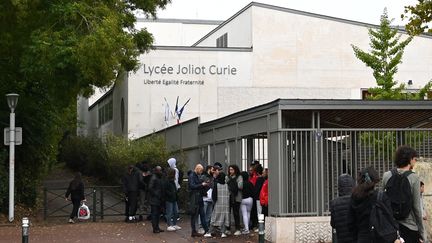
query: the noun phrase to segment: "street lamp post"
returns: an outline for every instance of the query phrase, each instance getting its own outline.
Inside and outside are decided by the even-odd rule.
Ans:
[[[14,219],[14,179],[15,163],[14,164],[15,153],[15,109],[17,105],[19,94],[15,94],[11,93],[13,94],[8,94],[6,95],[9,108],[11,109],[10,118],[10,137],[9,142],[10,140],[9,147],[9,220],[11,223]]]

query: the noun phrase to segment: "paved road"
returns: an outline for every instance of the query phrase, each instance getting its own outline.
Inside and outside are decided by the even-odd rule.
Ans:
[[[230,236],[224,239],[217,237],[207,239],[203,238],[191,238],[190,233],[189,220],[182,220],[179,224],[183,229],[176,232],[165,232],[158,234],[152,234],[151,224],[149,221],[131,224],[120,222],[82,222],[74,224],[63,223],[43,225],[35,225],[30,228],[30,233],[29,242],[84,242],[88,243],[135,242],[165,242],[169,243],[200,242],[210,243],[223,242],[242,242],[249,243],[258,241],[258,234],[253,234],[246,236]],[[10,226],[8,227],[0,227],[0,243],[21,242],[21,227]]]

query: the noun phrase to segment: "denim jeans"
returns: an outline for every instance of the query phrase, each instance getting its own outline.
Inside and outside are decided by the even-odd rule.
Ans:
[[[211,201],[204,201],[204,210],[206,222],[206,223],[209,228],[212,213],[213,211],[213,202]]]
[[[166,204],[165,213],[167,224],[168,226],[172,226],[177,224],[178,214],[178,209],[177,202],[168,202],[167,200]]]

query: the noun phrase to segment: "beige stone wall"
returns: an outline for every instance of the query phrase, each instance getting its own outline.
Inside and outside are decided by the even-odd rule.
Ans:
[[[432,213],[432,159],[428,159],[422,158],[416,163],[415,169],[414,167],[415,172],[419,175],[421,182],[422,180],[425,184],[424,201],[426,211],[429,219],[427,220],[425,224],[424,224],[428,235],[428,239],[431,240],[432,238],[432,217],[431,219]]]
[[[331,234],[330,217],[282,217],[278,218],[274,217],[265,217],[266,224],[265,235],[266,240],[275,243],[322,243],[331,242]]]

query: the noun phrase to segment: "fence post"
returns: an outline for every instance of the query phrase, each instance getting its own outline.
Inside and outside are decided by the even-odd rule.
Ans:
[[[103,221],[104,217],[104,195],[103,188],[100,188],[100,212],[101,218]]]
[[[96,207],[97,203],[96,192],[96,187],[94,187],[93,190],[93,222],[96,222],[96,218],[97,214],[96,216],[97,213],[96,210],[97,212]]]
[[[22,243],[28,243],[29,233],[29,219],[26,217],[25,216],[22,220]]]
[[[259,232],[259,241],[257,242],[261,243],[264,243],[265,241],[265,229],[264,214],[259,214],[258,216]]]
[[[43,200],[44,208],[44,221],[46,221],[48,212],[47,197],[47,189],[48,188],[44,187],[44,196]]]

